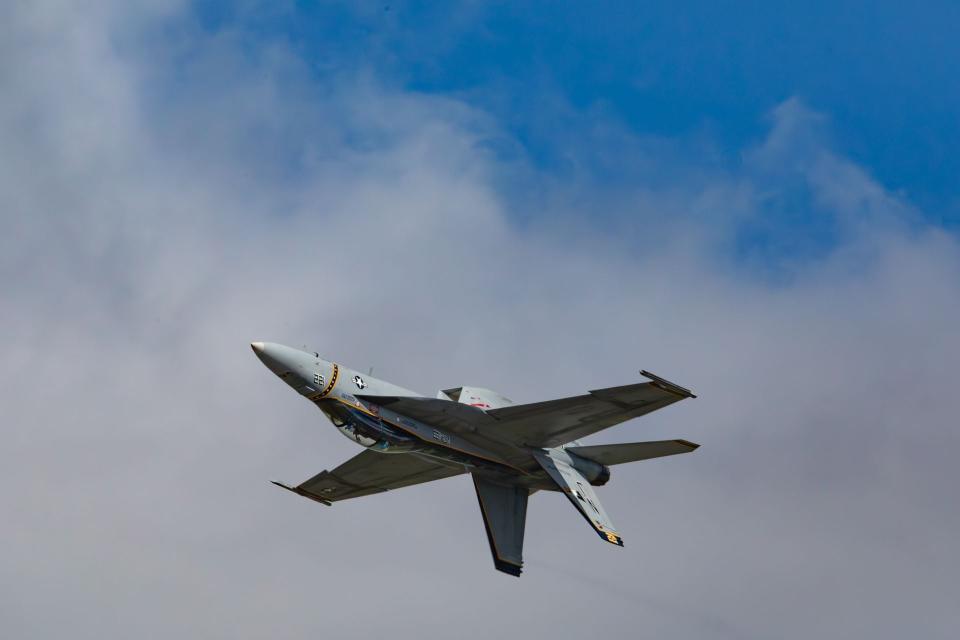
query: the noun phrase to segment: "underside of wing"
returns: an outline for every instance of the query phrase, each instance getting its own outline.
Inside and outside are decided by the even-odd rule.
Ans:
[[[505,407],[486,412],[487,416],[496,419],[495,423],[485,429],[496,432],[496,437],[520,446],[549,448],[561,445],[623,422],[652,412],[689,397],[695,397],[690,391],[647,372],[642,372],[651,382],[594,390],[584,395],[543,402]]]
[[[300,495],[328,505],[334,502],[455,476],[466,472],[465,467],[449,465],[410,453],[389,454],[366,450],[352,458],[332,471],[324,471],[295,487],[277,482],[273,483]]]

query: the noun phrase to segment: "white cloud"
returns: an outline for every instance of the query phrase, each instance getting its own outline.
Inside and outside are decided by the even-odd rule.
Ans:
[[[960,255],[954,236],[916,222],[906,204],[817,136],[823,118],[793,100],[774,110],[770,136],[751,151],[742,170],[616,196],[630,220],[605,229],[583,190],[573,212],[561,184],[543,197],[561,211],[517,225],[495,184],[501,168],[484,141],[504,135],[488,116],[454,100],[384,88],[370,71],[321,85],[281,44],[248,51],[235,36],[205,34],[177,18],[177,4],[151,15],[174,16],[183,41],[134,47],[136,30],[149,23],[124,6],[91,10],[22,2],[1,28],[0,106],[1,323],[9,345],[0,372],[7,439],[0,456],[5,472],[1,616],[11,635],[272,637],[400,635],[446,637],[452,624],[463,636],[621,634],[638,628],[665,637],[859,635],[898,637],[921,620],[928,637],[946,637],[955,620],[950,595],[958,560],[951,552],[960,523],[950,501],[959,476],[949,454],[957,445],[950,369],[960,353],[954,326],[960,310]],[[470,484],[457,479],[324,509],[274,490],[267,478],[298,480],[358,452],[258,363],[245,345],[254,338],[301,344],[427,393],[441,386],[475,382],[525,402],[630,381],[642,366],[694,387],[702,397],[599,436],[598,441],[685,437],[705,443],[694,456],[619,468],[601,496],[627,538],[626,550],[599,544],[561,497],[538,494],[531,503],[524,578],[515,582],[493,572]],[[717,258],[717,240],[798,179],[827,214],[858,219],[837,249],[796,267],[789,282],[772,285]],[[710,222],[721,231],[698,227],[711,209],[733,214]],[[632,240],[648,225],[657,235]]]

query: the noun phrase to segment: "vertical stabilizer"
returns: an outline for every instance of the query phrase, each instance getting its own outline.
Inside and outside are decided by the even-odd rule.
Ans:
[[[525,487],[497,483],[473,473],[473,479],[487,535],[496,569],[514,576],[519,576],[523,566],[522,553],[527,503],[529,492]]]
[[[623,541],[600,502],[588,480],[574,467],[569,454],[560,448],[534,451],[534,455],[539,463],[603,540],[623,547]]]

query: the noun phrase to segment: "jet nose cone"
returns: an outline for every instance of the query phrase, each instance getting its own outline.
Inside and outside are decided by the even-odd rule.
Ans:
[[[305,353],[280,344],[259,341],[251,343],[251,347],[258,359],[273,372],[282,378],[293,372],[304,370],[310,357]]]
[[[304,395],[316,393],[316,379],[322,377],[318,371],[321,364],[318,357],[313,354],[272,342],[258,342],[251,342],[251,348],[258,359],[272,372],[279,377],[288,385]]]

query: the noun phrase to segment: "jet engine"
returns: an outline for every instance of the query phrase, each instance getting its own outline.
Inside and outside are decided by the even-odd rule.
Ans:
[[[567,451],[571,465],[588,480],[591,485],[596,486],[600,486],[604,485],[609,481],[611,473],[609,467],[603,464],[578,456]]]

